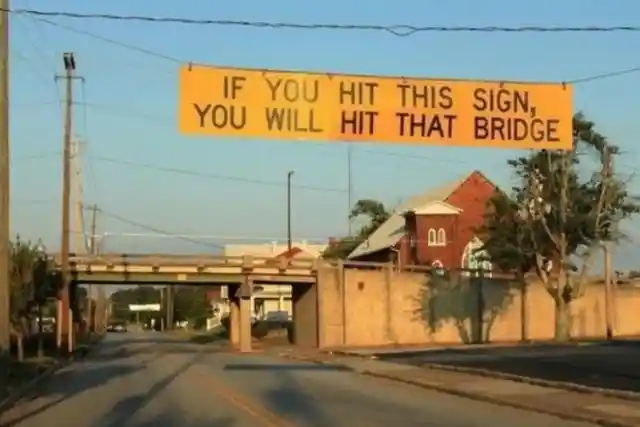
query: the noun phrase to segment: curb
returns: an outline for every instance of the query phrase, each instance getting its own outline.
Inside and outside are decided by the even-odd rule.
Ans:
[[[636,402],[640,402],[640,393],[631,391],[615,390],[582,385],[574,383],[557,381],[546,380],[513,374],[491,371],[478,368],[460,367],[430,363],[421,365],[419,367],[428,369],[470,374],[489,378],[502,379],[533,385],[549,388],[552,388],[586,394],[598,394],[609,397]]]
[[[97,344],[99,344],[103,337],[101,336],[95,341],[87,345],[85,350],[72,355],[65,359],[58,361],[41,373],[37,375],[26,383],[9,393],[10,394],[0,401],[0,414],[9,409],[29,392],[36,387],[42,382],[59,370],[86,357]]]
[[[486,378],[503,379],[538,386],[586,394],[598,394],[609,397],[636,402],[640,401],[640,392],[617,390],[589,386],[568,382],[547,380],[531,377],[477,368],[465,367],[432,363],[425,363],[420,365],[407,365],[426,369],[437,370],[481,376]],[[333,351],[326,354],[370,360],[378,360],[377,356],[364,355],[341,351]]]
[[[494,404],[500,406],[533,412],[556,417],[563,420],[572,421],[586,422],[598,425],[604,427],[637,427],[637,424],[628,424],[624,422],[610,420],[602,417],[585,415],[572,413],[572,414],[558,410],[504,400],[483,394],[470,392],[435,384],[400,378],[391,375],[379,373],[368,370],[358,370],[338,362],[350,371],[359,374],[422,388],[469,399]],[[337,362],[319,360],[314,358],[293,356],[289,354],[280,354],[281,357],[320,365],[335,364]]]

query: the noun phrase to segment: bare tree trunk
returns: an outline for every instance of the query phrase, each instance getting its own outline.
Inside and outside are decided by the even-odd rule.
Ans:
[[[555,310],[555,340],[559,342],[565,342],[570,341],[571,337],[571,301],[567,301],[562,296],[560,291],[558,294],[554,296]]]
[[[518,280],[521,286],[521,342],[529,342],[528,333],[529,324],[528,305],[528,284],[525,276],[522,271],[518,271]]]

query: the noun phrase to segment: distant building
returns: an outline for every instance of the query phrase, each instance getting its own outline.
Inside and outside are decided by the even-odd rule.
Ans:
[[[286,254],[288,250],[288,244],[284,243],[272,242],[274,243],[245,245],[241,244],[224,245],[224,256],[237,256],[250,255],[256,257],[280,257]],[[310,244],[304,241],[292,242],[292,250],[295,258],[307,258],[311,259],[320,257],[322,253],[326,248],[327,244]]]
[[[491,268],[490,263],[481,261],[482,255],[475,250],[483,245],[475,230],[482,225],[487,202],[499,190],[481,172],[475,171],[465,178],[444,184],[423,194],[412,197],[396,209],[389,219],[347,257],[354,260],[385,262],[398,262],[404,265],[427,265],[443,268]]]
[[[254,317],[258,319],[282,321],[290,319],[293,313],[292,302],[292,292],[291,285],[285,284],[260,285],[260,289],[254,292],[251,305]],[[314,259],[319,257],[328,245],[309,244],[303,240],[302,242],[293,242],[291,251],[288,250],[288,244],[273,243],[267,244],[241,245],[225,245],[224,256],[243,256],[247,255],[257,257],[277,259],[283,258],[294,259]],[[219,311],[224,312],[226,308],[218,306]],[[226,293],[222,289],[222,294]]]

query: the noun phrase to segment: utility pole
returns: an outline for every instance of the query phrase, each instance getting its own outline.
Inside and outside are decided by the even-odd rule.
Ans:
[[[76,65],[74,54],[66,51],[63,55],[63,61],[65,72],[64,76],[55,76],[56,80],[64,80],[66,84],[66,90],[63,153],[62,219],[61,247],[60,251],[62,280],[63,284],[58,301],[57,322],[57,340],[58,348],[62,349],[63,335],[67,334],[68,350],[73,351],[74,328],[69,326],[73,324],[73,316],[70,304],[70,252],[70,215],[71,193],[71,152],[73,101],[73,84],[74,80],[83,78],[75,75]]]
[[[83,188],[82,184],[83,180],[82,175],[82,141],[77,137],[72,139],[70,160],[72,173],[71,178],[72,197],[71,198],[74,209],[73,214],[73,229],[72,233],[75,237],[75,241],[74,254],[81,254],[90,252],[88,245],[88,241],[85,234],[84,219]]]
[[[10,351],[10,277],[9,270],[10,248],[9,244],[10,236],[10,167],[9,156],[10,152],[9,135],[9,10],[10,4],[9,0],[0,0],[0,41],[0,101],[2,105],[0,109],[0,356],[7,356]]]
[[[96,325],[92,314],[93,308],[93,285],[89,284],[87,288],[86,319],[87,319],[87,331],[89,334],[96,329]],[[90,255],[96,255],[96,249],[95,245],[96,237],[97,205],[93,204],[91,208],[91,233],[88,241],[89,243],[88,247]],[[84,234],[81,235],[84,237]]]
[[[292,178],[294,174],[294,171],[289,171],[287,174],[287,244],[289,256],[292,249],[292,209],[291,194],[291,190]]]

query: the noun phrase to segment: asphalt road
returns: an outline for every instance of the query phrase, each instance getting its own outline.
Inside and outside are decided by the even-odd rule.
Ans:
[[[377,354],[378,359],[414,365],[421,365],[431,363],[454,366],[476,368],[554,381],[569,382],[589,386],[620,390],[640,392],[640,343],[633,341],[620,341],[609,343],[588,343],[584,345],[540,345],[505,347],[484,347],[460,349],[450,349],[415,352]]]
[[[47,425],[58,425],[68,427],[258,427],[300,426],[305,427],[344,426],[386,427],[392,425],[454,427],[493,427],[497,425],[516,425],[520,427],[588,427],[588,424],[569,422],[533,413],[514,410],[363,376],[334,367],[291,362],[265,356],[231,354],[213,346],[184,343],[157,333],[129,333],[110,336],[92,356],[55,374],[40,387],[38,394],[28,397],[0,417],[2,427],[39,427]]]

